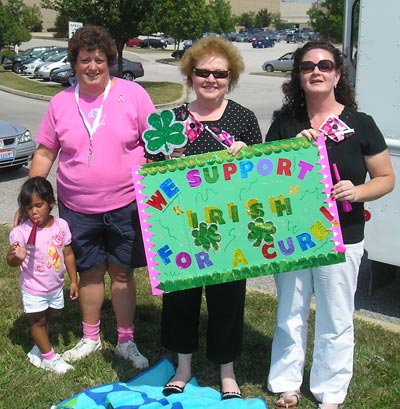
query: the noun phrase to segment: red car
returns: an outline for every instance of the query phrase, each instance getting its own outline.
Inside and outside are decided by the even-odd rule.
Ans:
[[[126,44],[129,47],[136,47],[140,45],[138,44],[140,44],[142,40],[138,38],[132,38],[134,39],[129,39]]]

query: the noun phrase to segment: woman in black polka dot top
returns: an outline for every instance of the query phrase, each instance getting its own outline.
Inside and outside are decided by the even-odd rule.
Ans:
[[[186,51],[182,59],[180,68],[187,81],[187,85],[194,90],[196,97],[194,101],[174,109],[177,119],[185,120],[187,136],[190,142],[183,148],[175,149],[171,156],[176,157],[185,156],[226,149],[233,155],[237,154],[242,147],[263,142],[255,113],[235,102],[226,98],[226,94],[237,84],[240,73],[244,70],[244,64],[238,49],[228,41],[220,37],[209,36],[202,39]],[[241,398],[240,390],[235,378],[233,362],[241,354],[246,281],[242,280],[205,287],[208,312],[207,341],[207,358],[220,366],[222,399]],[[163,394],[182,393],[192,374],[191,365],[192,353],[198,349],[198,331],[202,291],[202,287],[163,294],[162,331],[162,345],[178,354],[178,363],[176,373],[164,388]]]

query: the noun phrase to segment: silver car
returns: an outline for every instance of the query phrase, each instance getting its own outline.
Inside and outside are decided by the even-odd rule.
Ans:
[[[279,71],[291,71],[293,67],[293,52],[288,52],[280,57],[280,58],[273,60],[266,61],[262,66],[263,70],[268,72]]]
[[[51,72],[59,68],[69,65],[68,58],[66,51],[65,53],[61,53],[51,58],[45,62],[37,66],[34,71],[34,78],[37,78],[49,81]]]
[[[25,165],[31,160],[36,148],[35,142],[32,139],[30,131],[23,126],[15,124],[2,120],[0,120],[0,169],[5,168],[11,168],[16,169]]]

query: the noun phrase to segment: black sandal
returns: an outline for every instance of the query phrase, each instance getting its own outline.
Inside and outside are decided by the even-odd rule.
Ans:
[[[168,396],[172,394],[179,394],[184,392],[184,389],[186,385],[182,387],[172,384],[166,384],[162,392],[164,396]]]
[[[232,399],[236,398],[243,399],[241,392],[231,392],[227,391],[229,392],[222,392],[222,396],[221,400],[225,400]]]

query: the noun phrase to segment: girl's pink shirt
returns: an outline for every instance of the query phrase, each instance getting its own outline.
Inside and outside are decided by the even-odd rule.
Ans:
[[[148,128],[147,119],[150,113],[154,112],[155,108],[147,92],[139,84],[114,77],[112,86],[103,106],[100,123],[92,138],[93,152],[89,167],[88,165],[89,135],[76,103],[73,86],[61,92],[52,98],[42,122],[36,140],[37,142],[51,149],[59,149],[57,176],[57,190],[59,198],[67,207],[75,211],[88,214],[101,213],[123,207],[135,200],[135,193],[131,173],[131,166],[146,163],[142,134]],[[88,102],[81,101],[81,107],[85,115],[89,115]],[[95,98],[93,109],[99,108],[102,98]],[[89,123],[93,124],[93,116],[88,118]]]
[[[65,245],[71,244],[71,233],[66,221],[55,216],[53,226],[44,228],[38,227],[36,235],[35,247],[31,249],[27,249],[27,254],[20,267],[21,272],[20,281],[20,287],[30,294],[40,296],[54,294],[58,292],[63,286],[64,282],[64,276],[66,271],[63,252]],[[32,229],[33,223],[30,219],[12,229],[9,236],[10,244],[18,242],[20,246],[25,247]]]

